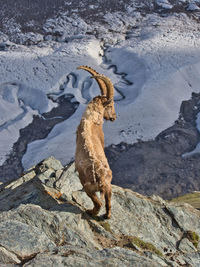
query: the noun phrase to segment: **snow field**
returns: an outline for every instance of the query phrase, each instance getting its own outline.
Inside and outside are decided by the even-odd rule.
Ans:
[[[72,40],[68,43],[46,42],[43,47],[33,47],[27,48],[20,46],[15,50],[6,52],[0,52],[0,81],[0,102],[1,112],[0,138],[1,144],[0,158],[3,163],[13,144],[18,139],[19,129],[31,122],[33,114],[40,114],[49,110],[56,104],[47,98],[47,94],[53,94],[58,96],[71,94],[75,97],[71,100],[81,103],[75,113],[67,120],[56,125],[45,139],[32,142],[28,146],[27,151],[22,160],[24,168],[27,169],[41,160],[52,155],[65,164],[74,159],[76,130],[83,112],[87,104],[94,96],[99,94],[99,89],[97,84],[88,73],[82,70],[75,70],[80,65],[88,65],[111,78],[115,86],[115,103],[117,119],[114,123],[104,122],[105,140],[106,146],[122,142],[133,143],[139,139],[148,140],[155,138],[157,134],[172,125],[178,117],[181,102],[190,98],[192,92],[200,92],[200,35],[195,22],[183,17],[174,17],[160,18],[155,15],[148,15],[140,26],[140,27],[129,32],[127,40],[123,37],[119,43],[107,49],[105,53],[105,59],[100,56],[102,52],[100,42],[94,38],[88,39]],[[3,145],[6,140],[9,146]],[[110,38],[109,34],[104,39]]]

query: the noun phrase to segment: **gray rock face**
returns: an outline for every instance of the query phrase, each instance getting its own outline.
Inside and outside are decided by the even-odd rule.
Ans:
[[[13,253],[19,257],[19,258],[24,259],[28,258],[38,253],[46,250],[47,249],[54,248],[54,243],[50,240],[48,239],[46,235],[38,230],[38,228],[13,220],[5,220],[7,221],[1,223],[0,226],[0,245],[9,251]]]
[[[59,250],[57,255],[39,254],[35,259],[24,265],[27,266],[57,266],[98,266],[96,267],[105,266],[142,266],[147,267],[153,266],[151,267],[163,266],[156,263],[151,260],[139,255],[132,251],[117,247],[113,249],[106,249],[99,251],[87,251],[83,249],[72,247],[64,247],[60,252]]]
[[[187,238],[183,238],[180,243],[179,248],[179,250],[183,252],[184,253],[192,253],[196,251],[196,250],[194,246]]]
[[[194,232],[196,236],[200,235],[200,212],[187,204],[183,205],[170,204],[159,197],[145,197],[128,189],[124,189],[113,185],[112,208],[112,219],[103,221],[104,207],[98,217],[92,217],[86,214],[85,210],[92,207],[91,201],[81,189],[81,185],[73,164],[64,167],[55,159],[51,157],[31,169],[19,179],[11,183],[0,185],[0,266],[20,264],[24,266],[130,266],[200,266],[200,251],[193,241],[188,239],[185,233]]]
[[[5,264],[9,263],[13,263],[20,264],[21,261],[19,259],[15,254],[9,251],[3,247],[0,247],[0,262],[4,262]]]

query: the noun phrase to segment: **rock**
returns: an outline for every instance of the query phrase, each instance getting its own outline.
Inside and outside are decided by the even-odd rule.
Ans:
[[[169,260],[168,259],[168,263],[167,261],[162,259],[162,258],[157,255],[156,255],[153,253],[149,251],[145,251],[145,255],[149,257],[147,258],[149,258],[157,262],[159,262],[157,263],[161,265],[159,266],[166,266],[167,263],[167,266],[175,266],[173,267],[177,266],[178,267],[177,263],[173,262]]]
[[[173,7],[174,6],[170,4],[168,0],[156,0],[156,4],[164,9],[172,9]]]
[[[16,221],[31,227],[35,227],[38,231],[42,232],[54,243],[58,245],[65,243],[69,243],[74,245],[78,244],[82,246],[101,248],[98,243],[93,240],[93,236],[92,231],[87,221],[82,218],[81,210],[77,207],[73,205],[69,204],[55,205],[52,207],[52,211],[47,211],[36,205],[28,204],[30,205],[20,205],[17,209],[7,212],[3,212],[0,216],[0,223],[4,221],[5,219],[11,221]]]
[[[56,180],[56,173],[58,170],[62,170],[63,167],[61,163],[52,157],[51,157],[39,164],[34,168],[29,169],[26,174],[15,181],[10,183],[6,183],[0,186],[0,209],[1,211],[10,209],[19,206],[19,204],[25,203],[39,204],[43,207],[48,209],[54,204],[51,202],[57,203],[51,196],[53,193],[57,198],[62,194],[54,188],[53,185]]]
[[[1,222],[0,225],[0,246],[4,247],[4,248],[18,256],[18,258],[22,259],[23,260],[27,258],[29,258],[38,253],[41,252],[52,249],[55,247],[54,243],[48,239],[46,235],[38,230],[36,227],[30,226],[21,222],[12,220],[13,221],[7,220],[5,222]]]
[[[6,45],[5,43],[0,43],[0,51],[5,51],[7,46]]]
[[[151,260],[139,255],[132,251],[125,249],[117,247],[112,249],[106,249],[99,251],[98,250],[94,251],[89,251],[85,249],[69,247],[64,247],[61,252],[58,252],[58,255],[54,255],[42,254],[38,255],[31,261],[24,266],[34,267],[39,266],[59,266],[57,267],[66,266],[93,266],[97,267],[104,266],[121,266],[119,265],[128,266],[135,266],[156,267],[163,266],[157,263],[156,264]]]
[[[53,157],[50,157],[46,159],[36,166],[40,167],[39,168],[40,172],[44,172],[46,170],[51,169],[49,168],[56,170],[56,171],[62,169],[63,167],[61,163]]]
[[[194,2],[196,1],[189,3],[187,7],[187,10],[190,11],[199,11],[200,10],[199,6]]]
[[[13,253],[9,251],[3,247],[0,247],[0,266],[2,266],[1,263],[2,262],[6,263],[4,264],[9,263],[13,263],[20,264],[21,262],[17,256]]]
[[[200,234],[200,212],[189,205],[169,203],[157,196],[147,197],[129,190],[112,185],[112,216],[110,220],[104,220],[102,216],[105,211],[104,207],[98,216],[92,217],[86,214],[85,210],[94,206],[83,190],[73,163],[65,167],[52,157],[41,162],[15,181],[1,185],[0,190],[0,263],[5,264],[20,264],[24,266],[117,266],[180,266],[180,264],[189,264],[193,266],[200,264],[200,257],[199,250],[195,248],[190,239],[194,234],[196,243]]]
[[[179,118],[173,125],[159,134],[155,140],[146,141],[142,141],[132,145],[127,145],[122,143],[113,147],[108,147],[105,149],[109,164],[113,172],[113,184],[119,185],[149,196],[154,195],[158,195],[165,199],[170,199],[194,191],[198,191],[200,187],[199,172],[199,153],[186,153],[194,150],[194,149],[200,141],[200,135],[196,125],[196,119],[200,109],[200,94],[192,94],[192,98],[187,101],[183,101],[181,105]],[[125,150],[121,148],[125,145]]]
[[[183,205],[175,204],[170,204],[166,206],[167,211],[171,217],[172,217],[174,222],[176,222],[179,228],[187,232],[187,231],[191,230],[195,232],[200,236],[200,227],[198,219],[199,215],[199,211],[195,209],[191,209],[193,208],[188,204],[181,204]],[[193,215],[191,217],[191,210]]]
[[[24,180],[23,179],[17,180],[15,185],[15,182],[11,185],[15,187],[14,189],[5,187],[1,190],[3,190],[0,195],[0,211],[3,211],[18,207],[21,203],[25,204],[30,203],[35,204],[39,204],[43,207],[49,209],[52,205],[56,203],[56,202],[49,194],[48,188],[44,185],[41,182],[37,177],[38,176],[33,176],[35,177],[25,183],[20,183]],[[57,192],[55,189],[54,191],[55,195]],[[53,191],[52,189],[52,193],[53,195]]]
[[[43,35],[42,35],[38,33],[29,32],[27,33],[20,33],[22,32],[18,33],[15,37],[13,37],[12,41],[18,44],[29,45],[35,45],[43,41]]]
[[[82,189],[82,186],[79,180],[77,172],[75,172],[75,166],[74,164],[70,164],[65,168],[57,181],[56,180],[55,187],[62,193],[63,193],[67,201],[68,200],[72,200],[72,192],[77,191]]]
[[[9,47],[13,46],[13,45],[9,40],[8,36],[4,34],[1,32],[0,33],[0,51],[6,51],[10,48]]]
[[[59,243],[59,242],[62,237],[62,233],[64,226],[60,217],[48,211],[44,210],[39,206],[33,205],[34,204],[31,204],[27,205],[21,205],[16,209],[9,212],[4,212],[0,214],[0,223],[4,221],[4,219],[9,220],[16,220],[20,222],[28,225],[33,226],[40,230],[40,231],[45,233],[45,235],[55,243]]]
[[[8,41],[8,39],[9,39],[7,35],[0,31],[0,43],[4,43]]]
[[[178,249],[184,253],[191,253],[196,252],[196,248],[194,246],[187,238],[183,238],[180,243],[178,248],[180,248]]]

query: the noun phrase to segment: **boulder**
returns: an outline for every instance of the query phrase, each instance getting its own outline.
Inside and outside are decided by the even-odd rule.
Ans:
[[[0,246],[1,246],[12,253],[14,253],[18,258],[23,260],[29,258],[33,257],[32,256],[44,251],[48,249],[48,250],[54,248],[54,243],[42,232],[38,230],[38,228],[20,222],[16,220],[9,220],[9,219],[2,222],[1,221],[0,228]]]

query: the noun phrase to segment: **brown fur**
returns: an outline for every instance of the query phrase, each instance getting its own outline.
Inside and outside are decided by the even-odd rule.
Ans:
[[[105,196],[106,211],[105,218],[110,218],[111,214],[111,188],[112,172],[110,168],[106,157],[104,151],[104,135],[102,127],[103,127],[103,119],[115,120],[116,116],[114,108],[114,102],[113,100],[106,105],[107,99],[105,96],[97,96],[89,103],[84,113],[79,126],[78,125],[77,134],[76,147],[75,164],[76,168],[79,173],[79,177],[84,189],[87,194],[92,200],[94,204],[94,209],[87,211],[93,215],[97,215],[101,208],[102,204],[99,198],[97,197],[96,192],[100,191],[102,197]]]

